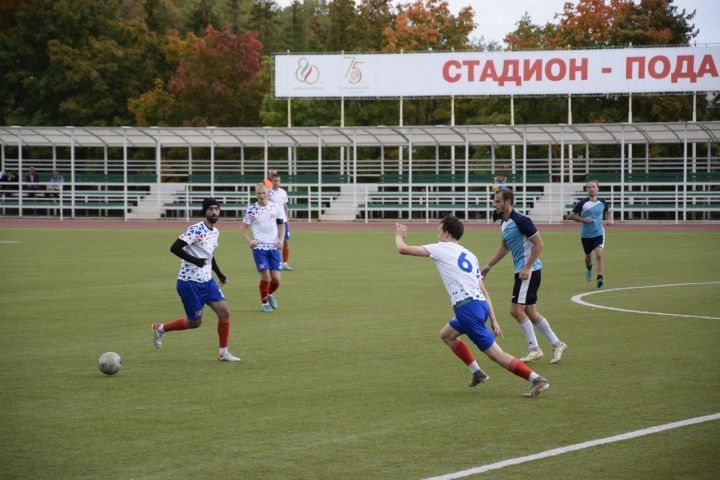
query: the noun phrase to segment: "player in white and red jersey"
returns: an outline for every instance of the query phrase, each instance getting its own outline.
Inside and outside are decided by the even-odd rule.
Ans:
[[[168,323],[152,323],[153,343],[157,349],[161,348],[165,332],[197,328],[201,325],[204,305],[209,305],[218,317],[218,330],[219,343],[218,360],[236,362],[241,360],[228,351],[228,343],[230,327],[230,311],[222,291],[212,277],[212,272],[216,273],[221,285],[227,284],[227,278],[221,272],[214,256],[214,251],[218,245],[220,231],[213,226],[218,221],[220,213],[219,203],[213,198],[205,198],[202,204],[203,221],[191,226],[175,241],[169,250],[182,259],[176,287],[187,316]]]
[[[284,243],[282,251],[282,259],[281,270],[292,271],[293,269],[288,265],[289,253],[290,227],[289,224],[289,211],[288,206],[289,198],[286,190],[280,187],[281,179],[280,175],[275,172],[271,175],[272,187],[268,192],[269,199],[271,202],[279,204],[283,207],[285,215],[287,219],[285,223],[285,232]]]
[[[255,186],[257,202],[251,205],[246,209],[241,226],[241,233],[247,244],[252,249],[254,261],[260,277],[259,289],[262,305],[261,312],[270,312],[278,308],[278,303],[272,294],[280,287],[281,273],[281,259],[280,255],[284,242],[286,217],[282,206],[268,200],[268,188],[262,183]],[[252,239],[248,232],[252,228]]]
[[[489,376],[481,370],[471,351],[459,337],[463,334],[467,335],[478,348],[492,360],[512,373],[529,381],[531,385],[525,396],[534,397],[550,387],[547,380],[533,371],[521,361],[502,350],[495,340],[495,335],[502,336],[502,331],[496,319],[489,295],[483,284],[478,259],[474,254],[460,245],[459,241],[465,231],[461,221],[455,217],[447,216],[440,223],[437,243],[418,246],[409,246],[405,241],[407,230],[406,225],[396,224],[395,237],[396,246],[400,254],[424,257],[429,257],[435,262],[450,299],[455,315],[441,330],[440,337],[456,356],[460,358],[469,368],[472,373],[471,387],[489,380]],[[488,318],[490,319],[490,329],[485,325]]]

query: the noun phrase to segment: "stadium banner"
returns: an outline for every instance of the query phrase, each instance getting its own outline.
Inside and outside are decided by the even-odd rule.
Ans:
[[[524,95],[608,94],[720,91],[720,46],[707,47],[685,47],[513,52],[462,52],[387,54],[339,54],[275,55],[275,96],[280,98],[305,97],[386,97]]]

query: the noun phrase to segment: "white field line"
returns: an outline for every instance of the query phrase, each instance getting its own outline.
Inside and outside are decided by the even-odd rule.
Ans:
[[[622,441],[691,425],[703,423],[711,421],[720,420],[720,413],[716,413],[710,415],[692,418],[617,435],[566,446],[541,452],[534,454],[510,459],[495,463],[472,468],[465,470],[433,477],[429,477],[423,480],[452,480],[466,477],[532,461],[546,458],[601,445]]]
[[[645,311],[637,310],[625,309],[594,304],[581,300],[585,297],[596,294],[627,290],[670,287],[699,285],[716,284],[720,284],[720,282],[714,281],[710,282],[701,282],[643,286],[618,288],[603,290],[592,291],[576,295],[571,298],[571,301],[584,306],[629,313],[636,313],[654,315],[707,319],[720,320],[720,317],[693,315],[674,314],[670,313]]]

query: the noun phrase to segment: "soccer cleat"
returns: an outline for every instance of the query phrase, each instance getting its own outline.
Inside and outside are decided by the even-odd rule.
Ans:
[[[282,265],[282,270],[287,271],[291,271],[294,269],[288,265],[290,264],[284,263]]]
[[[480,370],[473,372],[471,382],[470,380],[469,385],[470,387],[474,387],[480,383],[484,383],[488,381],[489,381],[490,377],[484,371]]]
[[[597,288],[601,288],[604,284],[603,278],[598,278],[597,281]]]
[[[587,269],[585,273],[585,278],[587,282],[591,282],[592,280],[592,268],[588,269]]]
[[[162,341],[164,334],[164,332],[159,332],[160,323],[153,323],[152,325],[153,339],[153,345],[159,350],[162,346]]]
[[[563,343],[564,342],[560,342],[557,346],[553,348],[553,354],[552,358],[549,363],[553,364],[558,363],[561,359],[564,352],[568,347],[567,344]]]
[[[274,310],[278,309],[279,306],[277,301],[272,294],[269,294],[267,298],[269,303],[270,307]]]
[[[528,363],[534,360],[538,360],[543,358],[544,354],[540,348],[533,349],[529,349],[525,355],[519,359],[521,362]]]
[[[269,303],[265,303],[267,304],[262,304],[261,311],[261,312],[265,313],[269,313],[272,312],[272,308]]]
[[[523,394],[523,396],[533,398],[548,389],[549,389],[550,385],[546,379],[542,377],[537,377],[532,383],[532,385],[529,391]]]
[[[235,362],[240,362],[241,360],[240,358],[235,356],[231,353],[228,351],[223,352],[225,353],[219,353],[218,356],[218,361]]]

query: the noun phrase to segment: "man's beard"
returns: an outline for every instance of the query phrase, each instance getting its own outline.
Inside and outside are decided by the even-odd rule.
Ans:
[[[218,221],[219,217],[215,215],[212,215],[206,218],[211,224],[215,224]]]
[[[503,218],[501,213],[500,213],[496,210],[494,210],[493,213],[493,223],[495,223],[497,221],[502,219]]]

